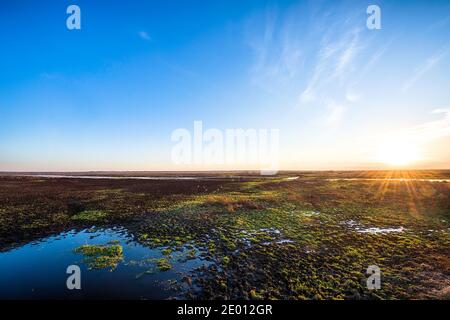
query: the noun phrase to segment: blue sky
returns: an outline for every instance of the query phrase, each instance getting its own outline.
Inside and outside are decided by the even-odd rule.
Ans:
[[[205,128],[280,128],[280,169],[347,169],[388,168],[394,164],[387,153],[411,154],[407,165],[419,168],[450,168],[450,94],[449,85],[450,63],[450,3],[446,1],[197,1],[62,1],[4,1],[0,2],[0,170],[154,170],[205,169],[201,166],[178,167],[171,162],[171,133],[178,128],[192,129],[194,120],[202,120]],[[382,30],[369,30],[366,26],[366,7],[375,3],[381,7]],[[81,7],[81,30],[68,30],[66,9],[71,3]]]

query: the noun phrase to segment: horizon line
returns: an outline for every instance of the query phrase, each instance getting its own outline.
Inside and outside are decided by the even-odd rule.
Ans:
[[[234,172],[261,172],[257,169],[232,169],[230,170],[70,170],[66,171],[56,170],[42,170],[38,171],[32,170],[17,170],[0,170],[0,174],[9,173],[9,174],[16,173],[33,173],[37,174],[42,173],[100,173],[104,172],[121,173],[140,173],[138,172],[147,173],[210,173],[221,172],[225,173]],[[318,172],[337,171],[341,172],[350,171],[420,171],[450,171],[450,168],[425,168],[421,169],[417,168],[392,168],[390,169],[288,169],[278,170],[276,174],[286,172]]]

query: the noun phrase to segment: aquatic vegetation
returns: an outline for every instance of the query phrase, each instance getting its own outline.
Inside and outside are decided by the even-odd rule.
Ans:
[[[196,251],[197,250],[192,249],[188,251],[186,257],[186,259],[190,260],[195,259],[197,254]]]
[[[172,269],[172,266],[167,258],[160,258],[162,259],[158,259],[156,264],[159,271],[166,271]]]
[[[173,251],[173,249],[169,247],[164,249],[160,252],[164,255],[170,255]]]
[[[225,266],[226,265],[230,262],[230,258],[227,256],[226,256],[222,258],[222,262]]]
[[[79,213],[71,217],[72,220],[76,221],[80,221],[95,222],[100,221],[106,217],[108,213],[98,210],[87,210]]]
[[[122,260],[123,262],[123,250],[122,246],[114,243],[106,245],[83,245],[73,250],[76,253],[81,253],[84,257],[83,262],[87,264],[89,269],[102,269],[109,268],[112,272]]]

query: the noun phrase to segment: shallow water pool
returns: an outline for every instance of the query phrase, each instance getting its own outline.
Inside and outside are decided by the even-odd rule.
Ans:
[[[182,250],[174,252],[169,256],[162,255],[161,248],[151,248],[144,246],[138,242],[123,228],[72,231],[49,237],[0,254],[0,299],[121,299],[155,299],[182,298],[187,289],[197,290],[182,280],[187,276],[191,277],[199,267],[205,266],[209,263],[196,256],[186,260]],[[123,247],[123,259],[116,268],[92,269],[85,262],[82,254],[75,253],[74,249],[84,245],[106,245],[113,242]],[[78,265],[81,270],[81,290],[68,290],[66,284],[66,280],[70,275],[65,272],[69,265]],[[170,262],[172,269],[165,271],[159,271],[155,266],[155,260],[166,257]]]

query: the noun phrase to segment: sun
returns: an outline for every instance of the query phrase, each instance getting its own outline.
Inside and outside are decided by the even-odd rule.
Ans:
[[[407,166],[419,160],[420,160],[420,154],[418,146],[413,143],[407,139],[402,138],[398,137],[393,137],[389,139],[386,139],[380,144],[378,148],[376,157],[378,161],[382,162],[388,165],[397,166]]]

